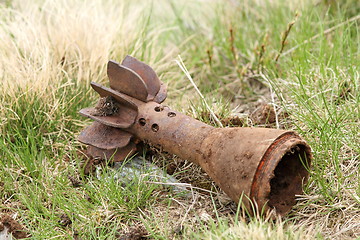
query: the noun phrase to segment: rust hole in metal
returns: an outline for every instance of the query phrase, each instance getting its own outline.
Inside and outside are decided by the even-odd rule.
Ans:
[[[157,106],[153,109],[157,112],[160,112],[164,110],[164,107],[162,106]]]
[[[159,125],[155,123],[155,125],[154,123],[151,127],[152,131],[157,132],[159,129]]]
[[[304,165],[311,157],[305,152],[305,147],[301,145],[297,145],[291,149],[284,155],[279,163],[276,167],[274,171],[274,177],[271,179],[270,184],[271,190],[269,196],[269,200],[268,205],[271,207],[276,209],[276,212],[281,214],[289,211],[296,201],[296,195],[301,194],[302,190],[303,179],[308,175],[307,171]]]
[[[146,120],[143,118],[141,118],[139,119],[139,123],[141,126],[145,126],[146,124]]]
[[[176,115],[176,113],[174,112],[169,112],[168,115],[168,117],[175,117]]]

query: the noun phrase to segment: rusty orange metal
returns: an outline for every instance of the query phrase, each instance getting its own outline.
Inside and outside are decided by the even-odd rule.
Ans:
[[[135,58],[130,56],[126,56],[122,62],[122,65],[131,69],[137,73],[145,82],[148,90],[148,97],[147,101],[149,101],[153,100],[157,93],[159,92],[161,83],[157,76],[155,72],[151,67]]]
[[[279,216],[288,213],[296,202],[295,196],[302,193],[302,187],[309,175],[307,170],[310,165],[312,156],[310,147],[299,135],[292,131],[263,128],[216,128],[201,122],[161,104],[166,98],[166,88],[149,66],[129,56],[122,62],[127,66],[122,66],[110,61],[109,64],[111,69],[108,73],[110,81],[110,88],[92,83],[93,88],[99,93],[103,102],[101,106],[109,106],[104,115],[94,114],[100,109],[92,108],[84,109],[79,112],[97,122],[87,128],[80,134],[79,141],[89,145],[88,155],[95,157],[111,158],[115,161],[122,161],[126,157],[135,152],[136,147],[135,142],[144,141],[160,147],[164,150],[200,165],[223,191],[233,200],[238,203],[241,198],[244,207],[252,213],[253,205],[260,209],[269,210],[274,209]],[[148,91],[145,95],[144,88]],[[121,73],[127,71],[131,73]]]

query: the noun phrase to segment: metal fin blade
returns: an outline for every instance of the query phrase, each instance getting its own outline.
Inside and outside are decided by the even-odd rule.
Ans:
[[[109,79],[110,83],[110,87],[115,90],[128,95],[135,98],[146,102],[148,97],[148,90],[146,85],[144,81],[136,72],[131,69],[121,65],[113,61],[108,61],[107,72]]]
[[[79,141],[85,144],[97,147],[103,149],[108,150],[112,149],[125,147],[130,141],[132,134],[131,134],[120,129],[107,126],[98,122],[93,122],[92,124],[83,130],[80,134],[78,138]]]
[[[160,88],[160,89],[156,95],[153,100],[154,102],[161,103],[166,99],[167,95],[167,89],[164,83],[161,83]]]
[[[106,160],[110,160],[111,159],[115,162],[119,162],[123,161],[128,157],[132,156],[136,151],[136,147],[135,143],[131,142],[129,142],[129,144],[122,148],[118,148],[107,150],[99,148],[93,146],[89,146],[86,152],[89,155],[94,158],[98,158]]]
[[[154,70],[149,66],[133,57],[128,55],[129,56],[126,56],[122,63],[122,65],[133,70],[134,71],[143,79],[147,87],[149,95],[147,99],[148,101],[153,100],[157,93],[159,92],[160,88],[161,82],[158,77]]]
[[[84,116],[88,117],[105,125],[117,128],[127,128],[134,124],[135,120],[137,116],[137,112],[131,109],[123,107],[119,109],[118,113],[111,115],[105,116],[101,116],[96,108],[89,108],[81,109],[79,113]]]
[[[91,82],[91,85],[94,90],[102,97],[112,96],[113,97],[120,103],[135,110],[137,110],[138,109],[135,103],[131,101],[127,95],[121,93],[110,88],[108,88],[97,83],[93,82]]]

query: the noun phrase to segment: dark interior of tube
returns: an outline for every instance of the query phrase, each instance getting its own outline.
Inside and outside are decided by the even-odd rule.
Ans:
[[[282,214],[280,215],[287,213],[295,203],[295,195],[302,194],[302,188],[303,182],[307,179],[308,173],[307,168],[309,167],[310,155],[306,151],[306,147],[303,145],[297,145],[286,153],[276,167],[274,171],[274,177],[271,179],[270,184],[271,190],[269,196],[269,200],[268,204],[270,208],[275,208],[277,213]]]

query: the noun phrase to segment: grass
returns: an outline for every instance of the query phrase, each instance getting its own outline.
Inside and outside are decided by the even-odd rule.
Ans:
[[[334,1],[329,0],[309,1],[272,1],[268,0],[220,1],[104,1],[99,0],[89,1],[62,0],[58,1],[0,1],[0,211],[11,215],[29,230],[33,239],[117,239],[143,231],[152,239],[347,239],[360,237],[360,167],[359,162],[360,78],[359,65],[360,59],[359,4],[358,0]],[[110,59],[120,61],[128,53],[151,65],[168,87],[167,104],[211,124],[216,124],[207,112],[207,108],[175,61],[180,54],[192,78],[212,110],[221,119],[234,114],[243,118],[247,126],[260,126],[251,120],[251,113],[259,102],[267,103],[288,114],[287,119],[279,118],[279,127],[297,130],[311,145],[314,156],[309,181],[292,212],[281,220],[273,221],[260,217],[248,218],[220,193],[195,165],[160,152],[154,155],[154,161],[165,167],[170,163],[175,164],[178,178],[195,186],[201,182],[217,193],[210,195],[194,189],[190,197],[180,196],[158,184],[149,184],[147,178],[139,177],[124,185],[111,180],[112,170],[106,167],[99,173],[100,177],[83,175],[81,170],[83,146],[75,140],[82,128],[92,122],[78,115],[78,110],[84,107],[94,105],[98,97],[90,88],[89,81],[107,83],[105,63]],[[81,182],[80,186],[74,186],[69,179],[70,175]]]

